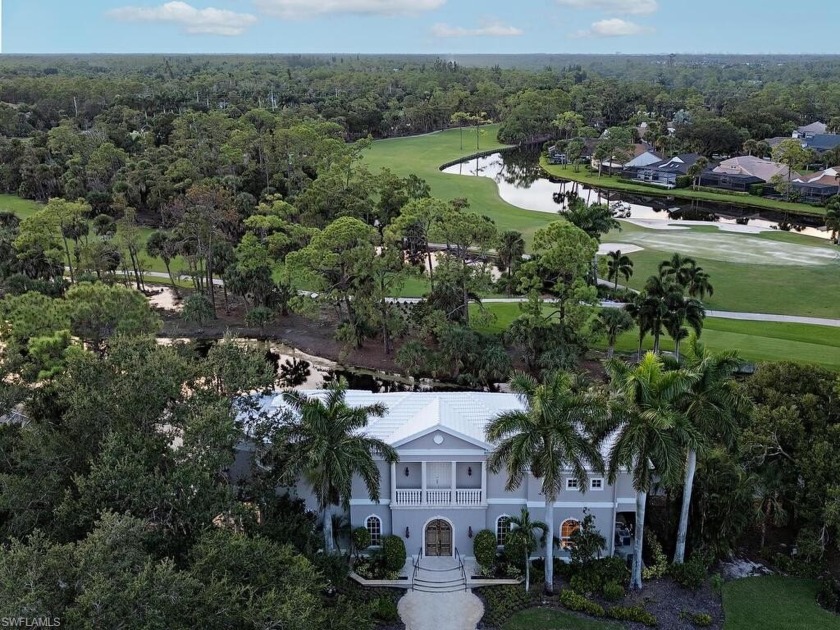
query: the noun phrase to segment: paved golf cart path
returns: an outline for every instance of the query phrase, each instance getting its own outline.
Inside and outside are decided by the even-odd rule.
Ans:
[[[760,313],[738,312],[707,310],[706,317],[740,320],[818,325],[833,327],[840,327],[840,319],[822,318]],[[488,298],[482,299],[482,303],[518,303],[527,302],[527,298],[517,297],[515,298]],[[169,280],[169,276],[162,272],[144,272],[145,276],[162,279]],[[392,299],[397,302],[404,303],[418,303],[422,298],[410,297]],[[619,308],[623,307],[622,303],[602,301],[602,307]],[[213,283],[219,286],[223,285],[222,280],[216,279]]]

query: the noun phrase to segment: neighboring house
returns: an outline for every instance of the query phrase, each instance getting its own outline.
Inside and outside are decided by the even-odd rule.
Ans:
[[[789,171],[787,165],[753,156],[740,156],[723,161],[711,171],[723,175],[744,175],[753,177],[765,182],[770,182],[772,178],[778,175],[787,180]],[[796,171],[790,171],[790,177],[792,180],[800,176]]]
[[[538,479],[529,475],[517,490],[506,491],[507,475],[504,470],[495,474],[488,471],[486,461],[494,446],[485,439],[485,426],[500,413],[525,408],[514,394],[465,392],[441,393],[416,392],[375,394],[367,391],[349,390],[345,393],[347,405],[359,406],[381,403],[388,409],[383,417],[370,419],[365,432],[393,446],[399,454],[398,464],[378,463],[381,477],[380,502],[373,502],[360,478],[354,481],[349,513],[351,528],[366,527],[375,545],[386,535],[393,534],[403,539],[410,555],[420,550],[424,556],[453,556],[457,547],[462,556],[472,556],[472,537],[483,528],[496,532],[498,544],[502,545],[511,527],[507,517],[519,515],[522,508],[528,507],[534,519],[544,520],[545,506]],[[629,525],[634,522],[635,494],[629,472],[620,474],[615,485],[610,485],[603,474],[592,473],[587,480],[577,479],[569,470],[558,500],[554,506],[555,534],[561,541],[559,557],[569,559],[570,537],[584,517],[585,507],[595,518],[596,525],[607,540],[606,554],[626,556],[633,552]],[[253,445],[243,441],[237,451],[237,461],[230,475],[235,479],[248,474]],[[281,411],[285,404],[280,393],[261,398],[262,411],[269,413]],[[309,509],[316,509],[316,501],[302,481],[290,491],[306,499]],[[315,390],[303,393],[319,397],[323,392]]]
[[[834,149],[840,145],[840,134],[817,134],[802,138],[802,144],[803,148],[813,150],[819,154]]]
[[[792,133],[792,138],[809,138],[815,136],[815,135],[826,134],[827,130],[827,125],[818,121],[798,128]]]
[[[672,188],[676,187],[678,178],[687,176],[690,168],[702,156],[695,153],[683,154],[661,160],[648,165],[637,170],[633,178],[634,180],[668,188]]]
[[[653,151],[647,150],[646,151],[636,156],[624,165],[622,173],[623,177],[634,178],[639,170],[661,161],[662,161],[663,157]]]
[[[801,176],[793,180],[793,189],[803,201],[814,203],[822,203],[826,201],[834,195],[840,194],[840,166],[836,166],[807,176]]]
[[[612,157],[608,160],[603,160],[603,170],[609,173],[622,172],[626,169],[627,165],[647,154],[652,154],[652,146],[646,143],[635,143],[631,153],[632,156],[628,162],[622,162]],[[601,168],[601,161],[593,157],[590,158],[590,164],[591,168],[596,170]],[[662,160],[657,155],[656,161]]]
[[[752,175],[742,174],[731,174],[715,172],[715,170],[703,172],[700,176],[698,182],[700,186],[717,188],[739,192],[750,192],[753,186],[762,185],[766,183],[763,179]]]

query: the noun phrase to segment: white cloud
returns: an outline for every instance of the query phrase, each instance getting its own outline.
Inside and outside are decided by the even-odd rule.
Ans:
[[[576,32],[573,36],[577,38],[592,37],[611,37],[628,36],[646,34],[654,32],[653,28],[644,26],[617,18],[612,18],[594,22],[588,30]]]
[[[431,30],[434,36],[444,38],[486,36],[501,37],[518,36],[522,35],[524,31],[516,27],[504,24],[500,22],[493,21],[482,23],[480,27],[472,29],[458,26],[453,26],[443,23],[438,23],[433,26]]]
[[[114,9],[108,12],[108,16],[116,20],[131,22],[159,22],[179,24],[185,32],[191,34],[209,34],[229,36],[241,35],[247,28],[257,22],[256,16],[245,13],[238,13],[228,10],[212,8],[198,9],[185,2],[175,0],[156,7],[144,7],[128,6]]]
[[[658,4],[657,0],[556,0],[557,4],[570,8],[581,9],[591,9],[600,10],[607,13],[636,15],[651,14],[658,10]]]
[[[296,19],[331,14],[375,15],[388,16],[416,14],[437,9],[445,4],[447,0],[254,0],[255,4],[260,11],[266,14],[287,19]]]

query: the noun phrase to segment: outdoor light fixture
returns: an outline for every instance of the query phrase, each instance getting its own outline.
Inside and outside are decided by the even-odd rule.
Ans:
[[[409,475],[409,468],[406,466],[404,470],[404,474],[407,478]]]
[[[468,467],[468,476],[472,476],[472,468],[470,467]]]
[[[405,530],[405,537],[406,539],[410,538],[410,531],[408,525]]]
[[[469,526],[468,529],[468,538],[472,539],[473,535],[473,531],[471,526]]]

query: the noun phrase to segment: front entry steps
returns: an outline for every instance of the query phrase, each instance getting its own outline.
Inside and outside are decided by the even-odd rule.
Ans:
[[[448,593],[468,590],[466,573],[462,564],[452,558],[436,557],[423,557],[416,560],[416,567],[413,573],[412,582],[412,590],[433,593]]]

